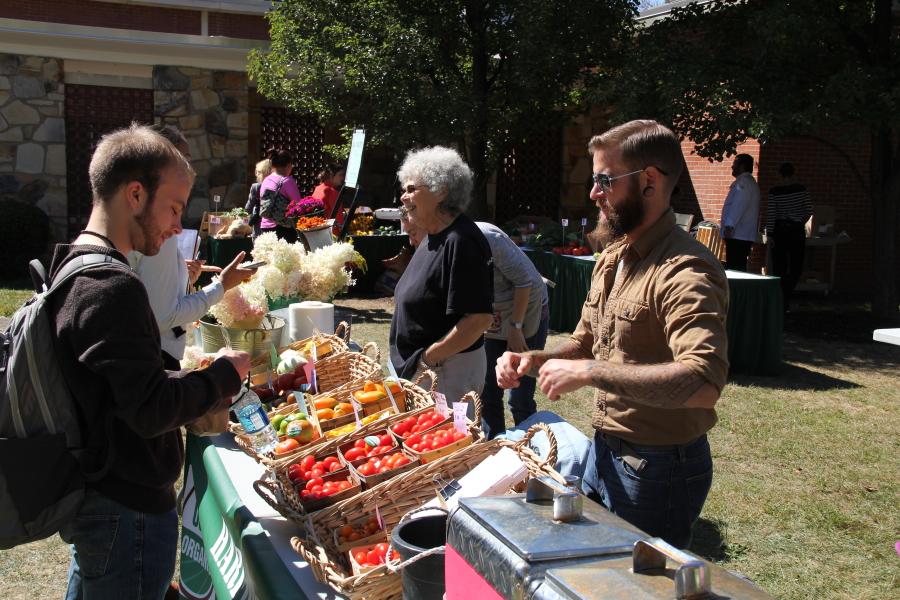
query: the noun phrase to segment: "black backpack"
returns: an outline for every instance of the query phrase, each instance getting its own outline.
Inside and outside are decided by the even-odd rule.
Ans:
[[[35,282],[36,294],[13,314],[8,328],[0,337],[2,352],[0,356],[0,550],[51,536],[75,516],[83,500],[85,482],[96,481],[106,475],[112,463],[113,452],[108,450],[105,463],[97,472],[82,472],[83,436],[75,403],[58,363],[54,346],[54,325],[49,313],[48,300],[66,281],[90,269],[115,267],[130,270],[127,264],[106,254],[84,254],[69,260],[52,280],[48,281],[43,266],[36,260],[31,262],[32,276]]]
[[[260,200],[260,215],[273,221],[279,226],[293,228],[295,225],[295,219],[286,216],[287,209],[291,201],[288,197],[281,193],[281,188],[288,177],[284,177],[277,184],[275,189],[267,189],[263,191]]]

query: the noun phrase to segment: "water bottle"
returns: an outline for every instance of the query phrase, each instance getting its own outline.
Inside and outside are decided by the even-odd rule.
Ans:
[[[257,394],[248,388],[244,388],[231,406],[258,454],[265,454],[273,451],[278,441],[278,435],[272,426]]]

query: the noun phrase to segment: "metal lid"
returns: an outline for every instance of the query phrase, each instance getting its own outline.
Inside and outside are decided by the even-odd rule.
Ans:
[[[464,498],[459,501],[459,506],[522,558],[530,562],[620,554],[631,554],[634,542],[647,536],[594,502],[585,498],[583,516],[580,520],[566,523],[553,521],[553,501],[525,502],[525,495]]]

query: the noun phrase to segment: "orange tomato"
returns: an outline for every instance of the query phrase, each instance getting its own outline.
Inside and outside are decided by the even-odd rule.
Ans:
[[[278,443],[275,447],[275,454],[285,454],[297,449],[300,447],[300,443],[296,439],[288,438],[283,441]]]

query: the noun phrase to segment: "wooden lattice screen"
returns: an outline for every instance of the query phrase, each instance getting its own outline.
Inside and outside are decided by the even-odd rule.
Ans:
[[[265,156],[266,151],[271,148],[280,148],[290,151],[294,158],[293,175],[302,194],[310,194],[318,183],[317,175],[325,165],[325,159],[322,149],[324,141],[324,131],[313,117],[299,115],[281,107],[261,106],[261,119],[260,155]]]
[[[91,157],[96,146],[103,134],[128,125],[133,121],[148,124],[153,123],[153,90],[79,85],[66,85],[65,107],[68,235],[71,240],[86,224],[91,210],[92,200],[88,172]]]
[[[561,132],[557,127],[542,134],[533,136],[526,141],[515,145],[512,149],[501,161],[498,167],[495,222],[501,224],[521,215],[547,216],[555,219],[558,213],[561,184]]]

